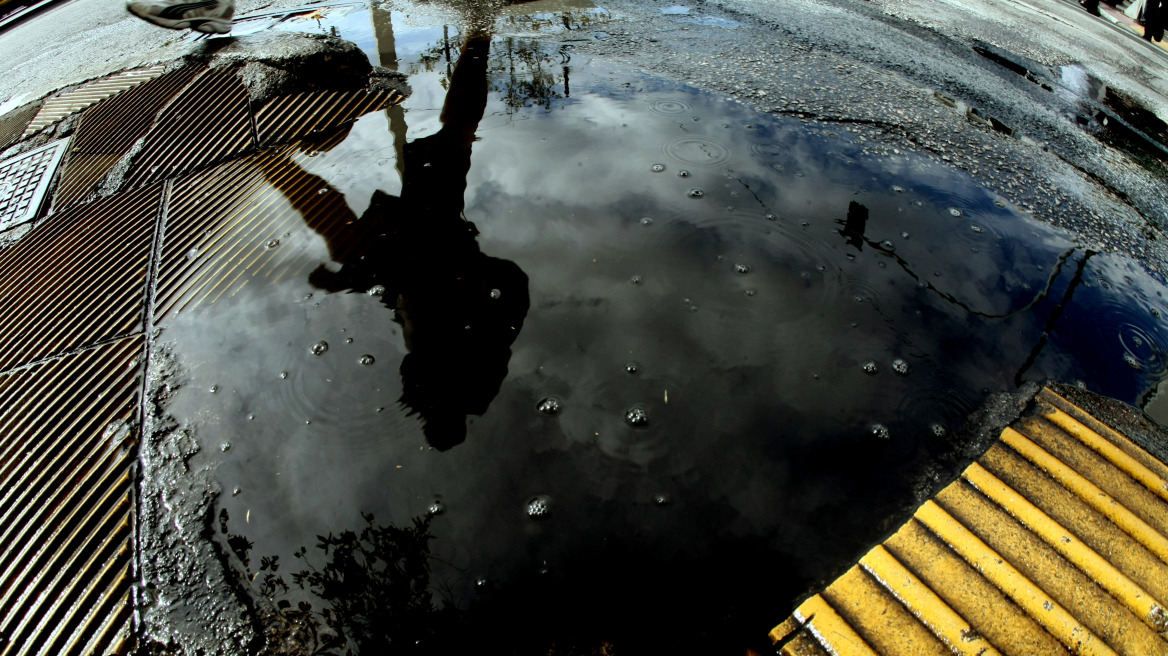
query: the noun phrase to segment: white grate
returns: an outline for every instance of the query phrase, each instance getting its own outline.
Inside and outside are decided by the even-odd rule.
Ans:
[[[69,142],[66,138],[0,162],[0,232],[35,218],[57,168]]]

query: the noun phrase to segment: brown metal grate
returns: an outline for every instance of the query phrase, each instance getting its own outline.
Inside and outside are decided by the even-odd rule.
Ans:
[[[135,439],[128,423],[135,414],[142,336],[135,337],[0,375],[0,637],[0,656],[105,654],[121,650],[131,631],[132,536],[131,469]]]
[[[333,259],[340,259],[365,238],[370,227],[357,223],[342,194],[316,176],[304,171],[299,164],[307,157],[296,144],[227,164],[176,183],[168,205],[155,308],[156,321],[171,313],[233,295],[252,281],[269,284],[290,276],[307,276],[319,261],[301,256],[305,228],[325,237],[333,251]],[[313,143],[311,149],[321,148],[323,144]]]
[[[164,110],[159,120],[147,135],[141,152],[135,157],[128,180],[135,186],[197,169],[238,155],[254,146],[252,120],[247,90],[233,69],[215,69],[204,72]]]
[[[361,91],[333,91],[305,92],[274,99],[256,113],[256,124],[260,142],[265,146],[290,140],[332,128],[371,112],[402,102],[405,96],[395,91]]]
[[[160,64],[152,67],[128,71],[108,76],[86,84],[76,89],[65,92],[45,100],[39,111],[24,131],[24,136],[28,136],[71,115],[103,100],[161,75],[165,66]]]
[[[61,213],[35,228],[18,243],[0,253],[0,336],[0,371],[78,347],[127,334],[139,328],[146,271],[161,193],[160,185],[100,201]]]
[[[186,88],[202,68],[188,66],[152,79],[99,103],[85,111],[74,134],[72,147],[64,166],[54,203],[54,207],[64,207],[88,195],[110,168],[150,129],[159,111],[179,93]]]
[[[40,103],[34,102],[16,109],[0,118],[0,149],[6,148],[20,139],[29,123],[38,111]]]

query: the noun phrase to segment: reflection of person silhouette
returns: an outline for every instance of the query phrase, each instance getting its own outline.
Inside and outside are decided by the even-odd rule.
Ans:
[[[517,336],[529,307],[528,278],[515,263],[486,256],[479,250],[475,225],[462,217],[474,134],[485,111],[488,90],[487,71],[490,37],[484,31],[471,31],[451,76],[441,118],[441,131],[405,145],[402,190],[398,198],[376,191],[367,210],[356,224],[342,197],[325,184],[296,186],[326,190],[322,196],[336,196],[339,202],[327,203],[325,198],[290,198],[294,206],[311,204],[317,209],[304,212],[306,222],[328,240],[332,258],[343,265],[336,273],[320,267],[309,278],[314,286],[330,291],[364,291],[378,285],[385,287],[382,302],[395,312],[395,321],[401,324],[408,353],[400,364],[403,392],[400,401],[423,419],[424,434],[431,445],[443,451],[465,441],[467,415],[482,415],[496,395],[507,373],[511,345]],[[284,190],[289,183],[269,178]],[[332,219],[321,216],[321,211],[334,214]]]

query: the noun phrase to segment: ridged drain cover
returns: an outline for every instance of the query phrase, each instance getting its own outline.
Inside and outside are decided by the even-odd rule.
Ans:
[[[4,230],[36,218],[42,202],[69,140],[63,139],[0,162],[0,231]]]

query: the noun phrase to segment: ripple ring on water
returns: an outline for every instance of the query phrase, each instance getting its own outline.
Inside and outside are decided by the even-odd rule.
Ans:
[[[656,100],[649,103],[649,110],[657,114],[665,116],[678,116],[689,115],[692,111],[691,105],[682,101],[672,100]]]
[[[686,136],[666,143],[662,148],[663,153],[669,158],[687,165],[696,166],[716,166],[726,163],[731,158],[731,152],[729,148],[720,142],[701,136]]]

